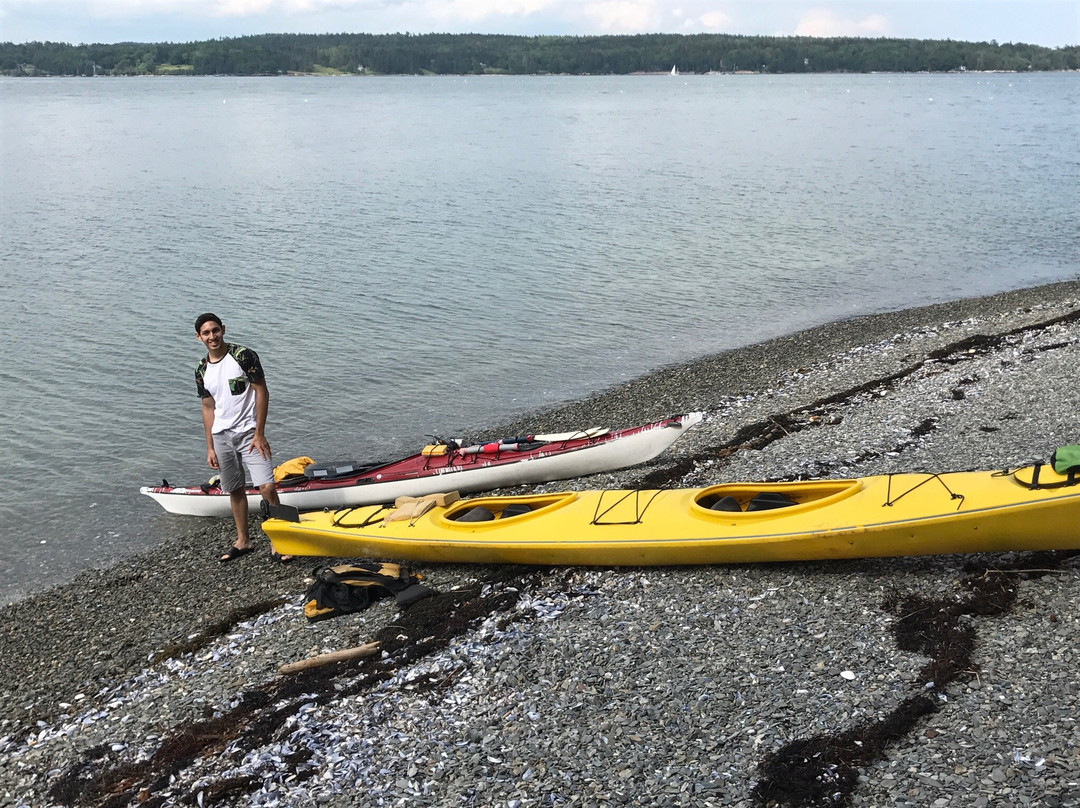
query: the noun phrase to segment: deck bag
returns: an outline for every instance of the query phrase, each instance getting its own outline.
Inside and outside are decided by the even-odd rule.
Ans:
[[[1051,464],[1055,471],[1060,474],[1068,474],[1071,472],[1080,472],[1080,445],[1068,445],[1057,448],[1051,457]]]
[[[430,499],[416,499],[411,501],[395,505],[384,517],[384,522],[388,523],[398,521],[413,521],[417,519],[435,506],[435,502]]]
[[[304,612],[310,623],[349,613],[363,611],[376,601],[393,595],[398,606],[403,608],[421,599],[435,594],[434,590],[420,584],[420,577],[409,574],[395,563],[362,562],[315,569],[314,581],[306,591]]]
[[[424,495],[420,497],[401,496],[396,499],[393,506],[384,518],[384,522],[407,521],[415,520],[434,507],[447,507],[458,500],[461,496],[455,491]]]
[[[285,461],[274,468],[274,480],[276,484],[292,477],[304,477],[304,471],[307,466],[311,465],[315,462],[311,457],[302,456]]]

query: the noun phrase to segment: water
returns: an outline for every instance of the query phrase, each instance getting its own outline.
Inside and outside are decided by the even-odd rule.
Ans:
[[[0,446],[6,474],[0,486],[0,592],[6,599],[163,540],[187,524],[137,493],[140,484],[199,481],[209,476],[192,370],[201,354],[192,320],[205,309],[222,315],[229,338],[255,348],[263,358],[271,394],[270,441],[279,460],[304,453],[321,460],[390,457],[413,451],[426,435],[470,432],[679,361],[839,318],[1076,277],[1080,266],[1080,80],[1074,75],[983,75],[410,78],[0,79],[2,115]]]

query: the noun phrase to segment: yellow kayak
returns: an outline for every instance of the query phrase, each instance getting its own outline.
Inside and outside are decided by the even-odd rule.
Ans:
[[[279,506],[262,525],[277,552],[291,555],[386,558],[439,562],[565,565],[658,565],[735,563],[1080,548],[1080,484],[1043,466],[1017,470],[895,474],[852,479],[770,483],[729,483],[694,489],[574,491],[559,493],[461,499],[454,494],[400,500],[393,504],[302,514]]]

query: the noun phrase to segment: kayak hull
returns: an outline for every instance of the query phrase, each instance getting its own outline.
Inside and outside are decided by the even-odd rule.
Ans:
[[[356,475],[330,479],[307,479],[296,485],[278,487],[280,503],[305,511],[392,502],[400,496],[417,497],[449,490],[469,493],[527,484],[540,483],[609,471],[647,462],[666,450],[688,429],[701,422],[703,414],[695,412],[624,430],[592,430],[535,437],[548,439],[540,446],[528,451],[509,450],[491,454],[454,452],[441,456],[413,455]],[[154,499],[168,512],[180,515],[211,517],[231,516],[229,495],[217,488],[159,486],[139,488],[141,493]],[[247,490],[249,508],[258,509],[261,498],[256,488]]]
[[[1001,472],[961,472],[945,474],[904,474],[855,479],[763,484],[738,483],[695,489],[632,491],[585,491],[505,497],[479,497],[433,507],[415,518],[396,519],[388,508],[373,507],[299,515],[299,522],[275,517],[262,524],[277,552],[312,556],[388,558],[427,562],[629,566],[772,562],[984,552],[1080,549],[1080,487],[1032,490],[1012,474]],[[770,510],[749,512],[747,503],[761,493],[787,496],[794,504]],[[480,507],[496,517],[484,522],[462,521],[463,515]],[[727,496],[737,501],[740,509],[732,513],[708,507]]]

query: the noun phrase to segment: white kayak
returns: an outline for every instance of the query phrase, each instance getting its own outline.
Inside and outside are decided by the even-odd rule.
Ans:
[[[573,478],[619,469],[647,462],[666,450],[688,429],[701,422],[703,413],[694,412],[623,430],[593,429],[555,434],[534,435],[463,446],[441,443],[399,460],[377,464],[349,463],[311,464],[300,475],[277,482],[280,503],[304,510],[348,507],[392,502],[400,496],[418,497],[449,490],[467,493]],[[164,481],[162,485],[141,487],[140,492],[154,499],[169,513],[208,517],[231,516],[230,496],[215,485],[173,486]],[[249,507],[258,510],[260,497],[256,488],[247,491]]]

